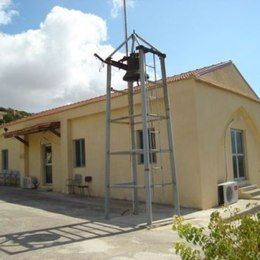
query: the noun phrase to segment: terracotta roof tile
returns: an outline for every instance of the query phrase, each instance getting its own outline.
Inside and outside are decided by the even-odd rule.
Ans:
[[[60,128],[60,122],[47,122],[43,123],[39,123],[35,125],[31,126],[21,129],[15,131],[7,132],[4,133],[4,137],[6,138],[10,138],[22,135],[35,133],[42,132],[48,130],[54,130]]]
[[[55,114],[71,109],[76,108],[90,104],[102,101],[104,101],[106,97],[106,95],[101,95],[103,96],[100,96],[70,104],[51,109],[34,114],[25,118],[13,121],[5,125],[8,126],[13,125],[18,123],[27,121],[43,117],[50,115]],[[208,66],[183,73],[166,78],[168,82],[174,82],[187,79],[194,77],[197,77],[228,65],[232,63],[232,61],[225,61],[227,62],[223,62]],[[123,93],[114,93],[113,95],[112,93],[112,98],[124,95]],[[135,91],[139,92],[140,88],[139,87],[135,87]]]
[[[198,77],[210,72],[215,71],[213,70],[219,69],[230,64],[232,64],[232,61],[225,61],[227,62],[223,62],[215,64],[208,66],[193,70],[176,75],[172,76],[173,77],[168,77],[168,81],[177,81],[187,79],[193,77]]]

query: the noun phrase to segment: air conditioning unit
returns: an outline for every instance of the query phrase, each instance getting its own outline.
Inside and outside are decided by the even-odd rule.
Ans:
[[[35,186],[33,182],[33,178],[31,177],[23,177],[22,184],[22,188],[27,189],[33,189]]]
[[[218,187],[219,205],[229,205],[234,203],[238,201],[238,187],[237,182],[233,181],[229,181],[231,182],[227,182],[219,184]]]

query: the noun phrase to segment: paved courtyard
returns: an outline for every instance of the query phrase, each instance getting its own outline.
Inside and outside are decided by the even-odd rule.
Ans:
[[[128,202],[116,201],[112,202],[112,209],[111,220],[105,220],[103,210],[103,200],[74,197],[48,192],[42,192],[34,190],[23,190],[18,188],[4,187],[0,187],[0,258],[27,259],[73,259],[71,258],[83,259],[173,259],[174,255],[172,248],[173,241],[176,239],[176,234],[170,230],[170,225],[173,211],[170,207],[158,206],[155,207],[155,218],[159,227],[148,231],[142,224],[146,222],[144,211],[144,205],[141,205],[141,214],[137,216],[132,216],[127,210],[132,207]],[[125,212],[123,216],[120,215]]]
[[[171,230],[171,225],[173,209],[169,207],[156,205],[154,207],[155,228],[148,230],[144,225],[146,220],[143,203],[141,207],[141,213],[137,216],[130,215],[131,204],[124,201],[113,201],[111,219],[106,221],[103,216],[103,200],[95,198],[81,198],[49,192],[43,192],[35,190],[24,190],[17,188],[6,187],[0,186],[0,259],[112,259],[179,259],[174,253],[173,244],[178,238],[177,234]],[[212,210],[202,211],[183,209],[182,212],[188,220],[199,225],[206,225]],[[240,201],[237,205],[243,208],[247,202]]]

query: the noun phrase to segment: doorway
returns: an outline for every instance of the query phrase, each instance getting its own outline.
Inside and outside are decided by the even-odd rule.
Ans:
[[[244,180],[245,178],[245,161],[244,142],[244,136],[243,131],[235,129],[232,129],[231,132],[232,152],[233,171],[234,179],[239,181],[240,180]]]
[[[44,181],[46,185],[51,185],[52,183],[52,147],[49,143],[48,145],[44,145],[43,150],[44,150],[43,153],[44,157],[43,157],[44,175]]]

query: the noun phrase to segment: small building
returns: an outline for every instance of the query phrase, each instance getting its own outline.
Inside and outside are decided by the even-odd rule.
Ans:
[[[179,181],[180,197],[181,206],[204,209],[218,205],[218,184],[230,180],[235,180],[241,183],[247,182],[260,186],[260,99],[243,77],[231,60],[177,75],[168,78],[169,95],[174,125],[174,134],[177,172]],[[45,111],[10,123],[0,128],[0,148],[2,155],[0,162],[0,169],[19,170],[22,176],[33,176],[38,178],[41,187],[50,187],[56,192],[68,193],[67,180],[77,174],[84,176],[92,176],[91,195],[104,197],[105,132],[105,95],[91,99]],[[130,177],[131,160],[114,157],[111,167],[111,178],[119,183]],[[116,148],[129,147],[129,130],[127,126],[113,125],[112,130],[111,144]],[[126,93],[122,92],[112,95],[112,116],[123,116],[128,113]],[[172,204],[171,185],[155,191],[153,197],[154,202]],[[120,199],[131,199],[131,191],[117,189],[112,191],[111,196]],[[162,173],[154,176],[156,182],[167,181],[169,175]],[[136,88],[136,111],[140,110],[140,102],[138,88]],[[162,125],[161,132],[161,141],[163,145],[166,134],[166,128]],[[139,157],[138,172],[142,171],[142,161]],[[140,200],[145,200],[145,194],[140,190]],[[162,101],[159,96],[157,106],[158,110]],[[143,174],[139,174],[139,178],[142,183]],[[167,163],[162,157],[162,164]],[[141,130],[141,124],[136,130]],[[155,141],[155,146],[160,145]]]

